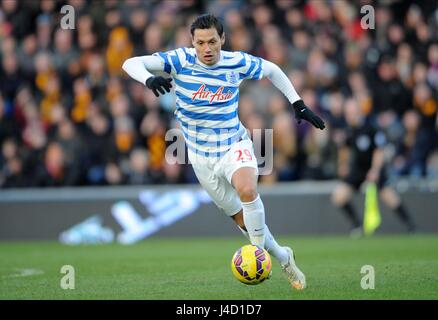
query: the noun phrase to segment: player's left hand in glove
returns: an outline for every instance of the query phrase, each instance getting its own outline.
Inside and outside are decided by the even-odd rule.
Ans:
[[[323,120],[312,111],[304,104],[303,100],[298,100],[292,104],[294,108],[295,112],[295,116],[297,120],[298,124],[300,124],[302,120],[305,120],[309,122],[315,127],[321,129],[321,130],[325,128],[325,125]]]
[[[153,76],[149,78],[148,78],[145,83],[148,88],[152,90],[156,97],[159,97],[160,92],[163,96],[165,93],[165,91],[170,92],[170,88],[172,88],[172,86],[170,82],[172,81],[172,78],[166,78],[159,76]]]

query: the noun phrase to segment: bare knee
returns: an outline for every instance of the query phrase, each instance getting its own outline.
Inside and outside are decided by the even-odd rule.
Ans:
[[[342,184],[337,186],[332,194],[331,198],[331,202],[337,207],[341,207],[347,203],[351,198],[353,191],[349,185],[345,184]]]
[[[258,195],[257,188],[257,177],[255,169],[249,167],[245,167],[237,170],[234,174],[232,178],[232,183],[238,194],[241,201],[244,202],[250,202],[256,199]]]
[[[239,195],[240,200],[243,202],[250,202],[256,199],[258,194],[257,189],[255,186],[249,185],[245,185],[236,189]]]
[[[400,204],[401,201],[400,198],[397,193],[393,189],[389,187],[384,187],[379,193],[380,196],[382,200],[389,208],[393,209],[397,208]]]

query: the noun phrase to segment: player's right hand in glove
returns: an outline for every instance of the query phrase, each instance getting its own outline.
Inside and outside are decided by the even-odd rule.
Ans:
[[[152,90],[156,97],[159,97],[159,93],[160,93],[164,96],[165,92],[170,92],[170,88],[172,88],[171,82],[173,78],[166,78],[159,76],[153,76],[149,78],[148,78],[145,83],[148,88]]]
[[[294,108],[295,112],[295,116],[297,120],[298,124],[300,124],[302,120],[305,120],[309,122],[315,127],[321,129],[322,131],[325,127],[324,121],[311,110],[304,104],[303,100],[298,100],[292,104]]]

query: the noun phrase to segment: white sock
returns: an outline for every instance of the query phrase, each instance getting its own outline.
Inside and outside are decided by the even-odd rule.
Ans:
[[[278,244],[267,226],[265,226],[265,249],[281,263],[279,264],[283,264],[287,263],[289,255],[287,250]]]
[[[259,195],[258,195],[256,199],[250,202],[242,202],[243,212],[243,218],[245,226],[249,235],[250,240],[252,244],[260,246],[264,248],[265,244],[265,214],[264,207]]]
[[[287,263],[288,259],[288,254],[287,250],[282,247],[278,244],[267,226],[266,224],[265,226],[265,249],[273,256],[278,260],[280,264],[284,264]],[[250,236],[249,236],[248,232],[239,226],[238,226],[241,231],[248,240],[250,240]]]

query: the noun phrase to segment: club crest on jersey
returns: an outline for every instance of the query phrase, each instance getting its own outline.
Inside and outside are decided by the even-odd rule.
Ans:
[[[207,100],[208,98],[209,103],[226,101],[232,98],[233,94],[231,91],[224,93],[223,94],[224,86],[219,87],[215,92],[212,91],[207,88],[206,90],[206,84],[202,84],[197,91],[192,94],[192,101],[196,100],[194,99]]]
[[[237,83],[238,81],[238,74],[234,71],[230,71],[225,74],[226,78],[227,81],[233,84]]]

